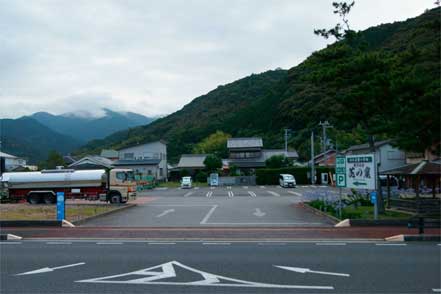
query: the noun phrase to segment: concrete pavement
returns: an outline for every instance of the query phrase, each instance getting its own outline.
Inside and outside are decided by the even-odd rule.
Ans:
[[[349,241],[329,242],[180,242],[131,242],[126,240],[112,241],[47,241],[0,242],[2,269],[0,275],[0,292],[5,293],[435,293],[440,287],[441,246],[434,243],[397,243],[369,242],[353,243]]]

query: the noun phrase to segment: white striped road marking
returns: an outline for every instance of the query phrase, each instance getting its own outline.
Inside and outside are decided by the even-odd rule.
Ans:
[[[211,198],[213,193],[214,192],[211,191],[207,192],[206,197],[210,198],[210,196]]]
[[[315,245],[324,246],[342,246],[346,245],[346,243],[342,243],[332,242],[329,243],[321,242],[320,243],[316,243]]]
[[[123,243],[121,242],[98,242],[95,244],[100,245],[123,245]]]
[[[265,189],[265,186],[260,186],[261,189]]]
[[[377,243],[374,245],[379,246],[405,246],[408,244],[404,243]]]
[[[231,243],[223,242],[206,242],[202,243],[202,245],[231,245]]]
[[[281,195],[277,193],[272,191],[266,191],[269,193],[273,195],[274,196],[278,197]]]
[[[187,197],[193,194],[193,192],[188,192],[183,196],[186,197]]]
[[[60,242],[62,241],[58,242],[55,241],[51,242],[46,242],[46,244],[51,245],[70,245],[73,243],[71,242]]]
[[[232,191],[228,191],[228,197],[230,198],[234,197],[234,193]]]
[[[200,223],[201,224],[206,224],[208,220],[218,206],[219,205],[214,205],[208,212]]]
[[[174,245],[177,243],[173,242],[149,242],[148,245]]]
[[[243,186],[244,189],[248,189],[248,186]]]
[[[252,191],[248,191],[248,193],[249,193],[251,197],[257,197],[257,195]]]
[[[14,242],[6,241],[4,242],[0,242],[0,244],[4,245],[5,244],[11,244],[9,245],[18,244],[22,244],[22,242]]]
[[[286,191],[289,193],[300,197],[303,196],[302,194],[294,191]]]

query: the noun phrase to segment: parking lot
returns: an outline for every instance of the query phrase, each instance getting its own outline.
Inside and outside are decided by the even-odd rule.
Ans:
[[[312,197],[336,197],[338,190],[332,187],[320,186],[299,186],[295,188],[282,188],[278,186],[228,186],[226,187],[198,187],[189,189],[173,188],[158,188],[139,193],[138,199],[149,199],[149,201],[142,202],[135,207],[87,222],[85,226],[148,227],[224,227],[262,226],[266,227],[309,226],[332,226],[328,219],[310,212],[302,207],[299,203]]]

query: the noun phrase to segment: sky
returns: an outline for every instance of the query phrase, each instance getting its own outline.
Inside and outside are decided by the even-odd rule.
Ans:
[[[14,118],[40,111],[56,114],[84,111],[100,116],[102,107],[118,111],[130,111],[152,116],[169,114],[181,108],[195,98],[223,85],[254,73],[258,73],[279,67],[288,69],[300,63],[313,52],[325,47],[329,42],[312,34],[315,28],[331,28],[339,19],[333,13],[332,0],[174,0],[47,0],[0,0],[0,118]],[[352,29],[361,30],[383,23],[403,20],[422,14],[425,9],[434,7],[434,0],[357,0],[348,18]]]

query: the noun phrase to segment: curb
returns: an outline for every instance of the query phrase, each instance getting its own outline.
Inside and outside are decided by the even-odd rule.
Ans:
[[[413,241],[421,241],[440,242],[441,240],[441,235],[406,235],[400,234],[402,235],[397,235],[385,238],[386,241],[392,242],[396,241],[400,242]]]
[[[12,234],[0,234],[0,240],[21,240],[22,238],[22,237]]]
[[[53,220],[0,220],[0,227],[59,227],[63,226],[61,221]]]
[[[130,208],[137,206],[137,204],[127,204],[125,205],[120,207],[116,209],[112,210],[96,215],[86,218],[75,221],[72,221],[71,223],[74,227],[85,223],[91,220],[99,218],[114,213]]]
[[[328,215],[328,214],[321,211],[302,202],[300,205],[301,206],[306,209],[315,214],[325,217],[332,222],[332,223],[337,224],[341,222],[341,220],[335,217]]]

